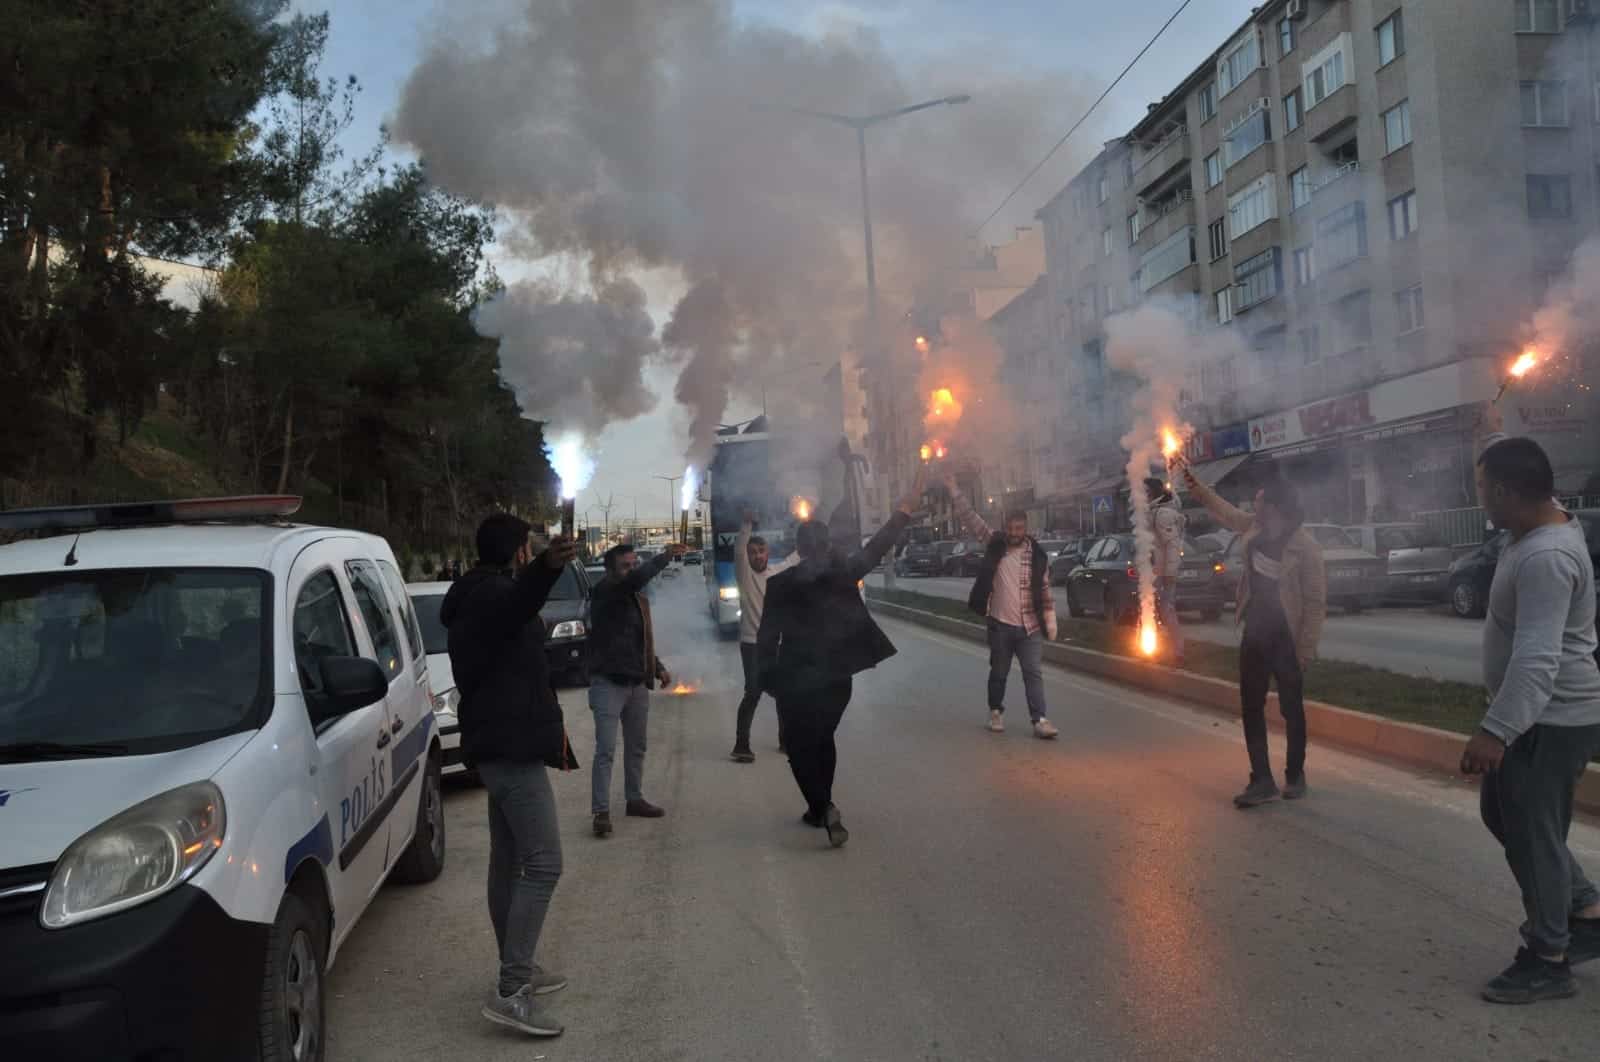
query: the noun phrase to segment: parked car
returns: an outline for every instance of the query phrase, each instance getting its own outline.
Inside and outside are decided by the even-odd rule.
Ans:
[[[1093,545],[1095,539],[1085,537],[1066,539],[1050,560],[1049,577],[1052,586],[1065,586],[1070,573],[1082,563],[1084,554],[1089,546]]]
[[[283,1059],[326,1038],[327,970],[385,880],[431,882],[446,862],[440,744],[420,631],[391,546],[372,534],[291,523],[299,499],[231,498],[4,512],[0,527],[41,536],[0,547],[0,629],[6,646],[0,680],[0,1036],[6,1058]]]
[[[1223,589],[1225,602],[1236,603],[1243,560],[1243,536],[1231,531],[1223,529],[1195,537],[1195,541],[1200,550],[1210,556],[1213,562],[1213,569]]]
[[[1384,560],[1386,568],[1386,596],[1393,600],[1445,601],[1448,596],[1449,568],[1455,553],[1438,533],[1420,523],[1382,523],[1358,525],[1345,529],[1360,547]]]
[[[903,577],[916,576],[937,576],[943,574],[944,561],[959,543],[953,541],[940,541],[924,543],[914,542],[908,545],[896,564],[896,574]]]
[[[1093,612],[1116,623],[1136,623],[1138,614],[1138,573],[1134,564],[1135,550],[1134,537],[1130,532],[1105,536],[1092,543],[1081,564],[1069,575],[1066,585],[1067,608],[1071,616],[1081,617]],[[1178,578],[1177,603],[1179,611],[1199,612],[1207,622],[1220,617],[1224,602],[1223,589],[1210,554],[1191,539],[1186,539],[1182,549],[1182,559]]]
[[[703,566],[703,554],[698,551],[693,551],[685,554],[682,559],[682,564],[686,566]]]
[[[1305,528],[1322,548],[1326,572],[1328,605],[1342,607],[1352,614],[1379,607],[1386,593],[1387,579],[1384,562],[1374,554],[1361,549],[1353,538],[1341,527],[1330,524],[1306,524]]]
[[[976,577],[982,566],[987,544],[963,541],[955,543],[954,547],[943,563],[943,574],[947,576],[962,577]]]
[[[1037,542],[1047,559],[1053,561],[1066,544],[1066,540],[1062,539],[1042,539]]]
[[[1486,613],[1489,591],[1499,556],[1509,538],[1509,532],[1502,531],[1494,534],[1483,543],[1455,560],[1449,567],[1448,576],[1449,603],[1453,612],[1462,618],[1482,618]],[[1592,561],[1600,569],[1600,509],[1576,510],[1573,515],[1580,521],[1588,546]],[[1600,587],[1597,587],[1597,604],[1600,604]]]
[[[585,575],[586,575],[591,586],[605,576],[606,572],[604,564],[600,562],[586,564],[583,566]]]

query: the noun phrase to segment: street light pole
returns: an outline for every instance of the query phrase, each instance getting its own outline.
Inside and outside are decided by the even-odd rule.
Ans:
[[[675,522],[672,515],[676,512],[676,483],[683,477],[679,476],[654,475],[655,479],[669,481],[669,507],[667,511],[667,523],[669,534]]]

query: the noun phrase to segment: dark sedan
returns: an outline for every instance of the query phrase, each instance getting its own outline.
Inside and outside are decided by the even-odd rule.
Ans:
[[[1454,613],[1462,618],[1481,618],[1486,614],[1489,592],[1500,555],[1509,539],[1509,532],[1500,531],[1450,564],[1448,575],[1449,602]],[[1574,515],[1580,521],[1588,546],[1592,561],[1600,569],[1600,510],[1578,510]]]
[[[1065,586],[1072,571],[1082,564],[1085,552],[1097,541],[1093,538],[1071,538],[1063,540],[1050,558],[1049,576],[1051,584],[1055,586]]]
[[[975,577],[982,566],[986,550],[985,545],[977,542],[958,542],[944,560],[943,572],[946,576],[965,577]]]
[[[903,577],[916,576],[938,576],[943,574],[944,561],[959,543],[952,541],[939,541],[941,542],[913,543],[908,546],[896,564],[896,574]]]
[[[1135,549],[1133,534],[1126,533],[1101,537],[1090,546],[1082,563],[1067,577],[1066,592],[1069,613],[1076,618],[1092,612],[1118,623],[1136,623],[1138,612],[1138,574],[1134,565]],[[1207,621],[1218,618],[1224,608],[1224,591],[1211,555],[1192,540],[1185,539],[1177,587],[1177,606],[1179,611],[1198,612]]]
[[[582,565],[575,561],[561,574],[540,614],[546,628],[546,654],[552,676],[568,685],[583,686],[588,684],[587,636],[589,627],[591,578]],[[445,630],[439,620],[439,610],[451,583],[422,583],[407,586],[428,646],[430,671],[449,663],[445,647]],[[454,687],[453,679],[447,685]]]

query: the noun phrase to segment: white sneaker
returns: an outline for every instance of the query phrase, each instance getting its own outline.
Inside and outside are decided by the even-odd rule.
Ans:
[[[1003,733],[1005,729],[1002,712],[997,710],[991,710],[989,714],[989,719],[988,728],[991,732],[998,733]]]
[[[1044,740],[1055,739],[1059,733],[1058,729],[1046,718],[1041,718],[1033,724],[1034,733],[1037,738]]]

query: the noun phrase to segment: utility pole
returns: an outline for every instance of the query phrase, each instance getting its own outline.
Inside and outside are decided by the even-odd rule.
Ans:
[[[668,481],[669,485],[669,507],[667,511],[667,524],[669,532],[676,522],[675,517],[677,510],[677,499],[676,484],[681,480],[682,476],[656,475],[652,478]]]

